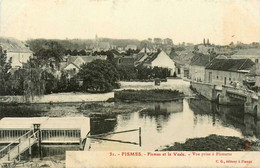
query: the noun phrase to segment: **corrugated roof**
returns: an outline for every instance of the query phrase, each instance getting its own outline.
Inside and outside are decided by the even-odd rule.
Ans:
[[[254,62],[249,59],[214,59],[206,68],[206,69],[217,70],[226,71],[239,72],[237,71],[243,72],[240,70],[250,70],[255,64]]]

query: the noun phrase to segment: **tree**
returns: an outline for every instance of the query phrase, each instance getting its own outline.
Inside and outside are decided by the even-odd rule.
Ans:
[[[162,44],[162,39],[160,38],[154,38],[154,43],[157,44]]]
[[[46,94],[50,94],[54,92],[57,92],[58,79],[57,78],[56,79],[54,75],[46,70],[44,70],[41,75],[41,77],[45,82],[45,89],[44,93]]]
[[[73,56],[77,56],[78,55],[78,51],[75,49],[74,49],[71,54]]]
[[[92,63],[84,64],[82,65],[78,75],[83,81],[82,91],[99,92],[107,92],[111,91],[115,88],[119,88],[119,84],[118,82],[119,78],[119,74],[116,68],[109,62],[104,60],[100,60],[98,59],[91,62]]]
[[[0,95],[4,95],[8,94],[10,90],[9,89],[8,84],[11,74],[10,75],[9,71],[11,68],[11,60],[7,60],[7,55],[5,50],[4,52],[1,46],[0,47]]]
[[[82,49],[83,50],[81,50],[77,53],[82,56],[86,56],[87,55],[86,51]]]
[[[62,56],[65,54],[65,50],[58,42],[50,40],[51,41],[47,41],[42,48],[41,48],[34,54],[36,55],[38,59],[46,60],[50,61],[48,60],[54,59],[54,61],[58,63],[59,62],[62,60]]]
[[[172,39],[168,38],[167,38],[163,40],[164,42],[164,44],[172,46],[173,44],[173,43]]]
[[[71,55],[72,53],[73,52],[69,49],[65,51],[67,52],[64,54],[68,55]]]
[[[44,94],[45,93],[45,89],[46,83],[43,76],[43,68],[42,70],[39,66],[39,63],[37,59],[31,59],[25,64],[24,69],[24,76],[25,76],[23,84],[24,91],[24,95],[27,101],[33,101],[35,96],[40,96]]]
[[[61,76],[58,82],[58,87],[57,85],[58,92],[64,92],[68,91],[69,79],[69,75],[66,71],[62,71],[61,74]]]

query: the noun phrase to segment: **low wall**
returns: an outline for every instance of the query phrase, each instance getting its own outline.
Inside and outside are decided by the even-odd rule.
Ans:
[[[60,103],[79,102],[91,102],[106,101],[111,98],[114,98],[114,92],[110,92],[108,93],[97,94],[85,93],[61,93],[45,95],[40,97],[34,97],[33,101],[29,102],[32,103]],[[26,99],[22,96],[0,96],[0,103],[27,103]]]
[[[215,95],[214,91],[215,89],[215,85],[204,83],[197,82],[191,81],[190,84],[192,89],[194,89],[203,96],[209,100],[215,100]]]

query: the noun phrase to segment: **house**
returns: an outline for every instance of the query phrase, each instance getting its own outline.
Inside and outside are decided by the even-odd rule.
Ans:
[[[232,55],[231,58],[234,59],[247,59],[247,58],[252,60],[253,62],[258,63],[260,62],[260,49],[258,48],[252,48],[250,49],[244,49],[238,50],[238,52]]]
[[[7,47],[2,49],[5,51],[6,51],[7,59],[7,61],[11,60],[11,64],[12,68],[18,67],[22,67],[25,62],[26,64],[28,60],[33,57],[33,52],[29,50],[30,49],[26,47],[18,48],[14,47],[10,46],[12,47],[8,47],[4,46]]]
[[[139,54],[135,54],[133,55],[134,59],[134,65],[137,66],[143,63],[143,61],[149,56],[153,54],[143,53],[137,53]]]
[[[127,45],[125,49],[126,51],[130,49],[133,50],[137,50],[137,46],[135,45]]]
[[[189,70],[189,66],[193,57],[194,57],[194,53],[191,50],[187,49],[180,51],[176,51],[172,48],[171,52],[170,53],[170,57],[176,64],[176,74],[178,77],[185,78],[189,78],[190,75]]]
[[[256,64],[252,67],[254,68],[251,68],[250,72],[246,75],[246,79],[250,80],[251,81],[255,82],[255,86],[256,86],[260,87],[260,63],[254,63]]]
[[[28,60],[33,57],[33,52],[28,49],[29,50],[25,49],[22,49],[24,50],[7,50],[7,60],[11,59],[11,66],[14,67],[22,67],[25,62],[26,64]]]
[[[70,74],[75,74],[79,72],[80,68],[83,64],[86,64],[92,62],[92,61],[97,59],[106,60],[107,58],[107,56],[68,56],[66,61],[61,62],[60,65],[59,70],[62,71],[68,71],[73,72]]]
[[[175,62],[162,50],[163,51],[158,51],[155,53],[151,55],[148,55],[144,60],[143,62],[142,60],[142,65],[148,67],[152,68],[157,67],[166,68],[170,71],[170,75],[173,76],[175,71]]]
[[[115,64],[119,67],[125,67],[132,68],[136,67],[134,65],[134,58],[135,57],[131,56],[118,55],[114,57]]]
[[[239,82],[241,86],[243,82],[250,70],[255,64],[252,60],[248,59],[214,59],[207,65],[205,73],[205,81],[206,83],[210,83],[218,85],[228,85],[232,83]]]
[[[145,47],[141,49],[139,53],[151,53],[151,50],[149,48]]]
[[[209,64],[212,59],[210,56],[211,55],[198,54],[192,58],[189,68],[189,72],[191,80],[194,81],[201,82],[205,82],[205,69],[208,64]]]

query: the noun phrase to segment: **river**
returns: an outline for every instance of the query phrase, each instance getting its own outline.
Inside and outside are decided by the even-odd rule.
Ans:
[[[114,151],[112,150],[137,151],[154,150],[176,142],[185,142],[186,138],[204,137],[213,134],[229,136],[244,137],[251,139],[255,139],[260,138],[259,132],[255,131],[259,127],[255,117],[248,114],[244,114],[243,106],[221,106],[200,98],[184,98],[186,99],[176,101],[161,103],[125,103],[124,106],[128,106],[130,107],[144,105],[146,109],[138,112],[126,113],[100,118],[91,118],[91,128],[92,134],[96,134],[110,132],[122,131],[141,127],[142,146],[137,145],[91,139],[91,151],[101,151],[105,150]],[[4,117],[18,117],[61,116],[86,116],[79,108],[80,104],[60,104],[56,105],[44,104],[39,105],[32,105],[0,106],[0,119]],[[47,158],[55,156],[60,159],[65,159],[65,150],[77,150],[79,147],[71,146],[49,146],[43,146],[42,156]],[[138,143],[139,139],[138,132],[133,132],[127,133],[106,136],[104,138],[135,142]],[[37,157],[37,150],[35,149],[34,157]],[[119,105],[116,102],[114,106]]]

